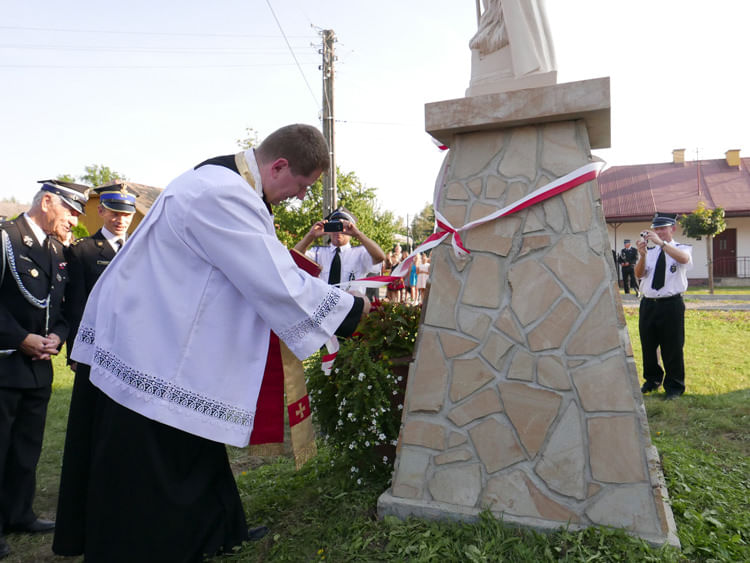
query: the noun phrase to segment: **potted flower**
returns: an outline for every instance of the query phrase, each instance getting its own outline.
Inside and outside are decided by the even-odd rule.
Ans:
[[[320,358],[308,364],[306,370],[307,384],[315,419],[325,440],[339,455],[343,455],[351,462],[353,479],[389,475],[393,464],[401,419],[408,366],[412,358],[421,312],[420,306],[387,302],[375,302],[370,314],[364,317],[352,338],[342,341],[330,375],[325,375],[321,368]]]

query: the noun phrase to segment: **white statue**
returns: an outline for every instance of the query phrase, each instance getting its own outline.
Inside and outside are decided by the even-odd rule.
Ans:
[[[544,7],[544,0],[484,0],[484,9],[479,18],[479,29],[470,42],[472,53],[472,79],[467,95],[472,95],[556,84],[556,66],[553,45]]]

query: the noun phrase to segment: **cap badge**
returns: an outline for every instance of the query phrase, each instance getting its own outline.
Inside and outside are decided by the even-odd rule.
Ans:
[[[34,268],[32,268],[29,273],[33,278],[37,278],[39,274],[38,270]]]

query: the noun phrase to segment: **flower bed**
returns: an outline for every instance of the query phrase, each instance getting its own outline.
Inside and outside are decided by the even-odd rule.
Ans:
[[[400,425],[408,367],[412,357],[421,313],[421,307],[398,303],[376,302],[371,312],[361,322],[352,338],[342,341],[330,376],[322,372],[319,358],[307,365],[306,371],[307,385],[315,419],[325,440],[339,454],[345,456],[351,464],[351,477],[357,480],[373,476],[381,477],[391,472]]]

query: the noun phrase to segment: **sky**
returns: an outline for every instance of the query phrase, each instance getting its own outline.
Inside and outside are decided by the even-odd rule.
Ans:
[[[354,172],[366,187],[376,188],[380,207],[402,217],[418,214],[431,199],[442,155],[424,129],[424,104],[463,97],[471,76],[469,40],[476,30],[475,0],[217,0],[131,0],[127,2],[106,0],[0,0],[0,197],[29,202],[41,180],[63,174],[80,176],[88,164],[106,165],[135,182],[162,187],[185,170],[210,157],[239,151],[237,141],[252,127],[261,137],[293,121],[320,126],[322,81],[320,70],[321,29],[332,29],[337,37],[334,88],[336,164],[345,172]],[[547,0],[546,5],[557,61],[559,83],[609,76],[611,81],[611,148],[593,151],[611,165],[670,161],[672,148],[685,148],[687,160],[723,158],[725,150],[738,149],[750,155],[750,114],[747,107],[746,38],[750,7],[748,0],[630,0]]]

